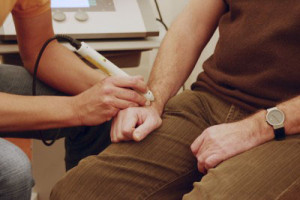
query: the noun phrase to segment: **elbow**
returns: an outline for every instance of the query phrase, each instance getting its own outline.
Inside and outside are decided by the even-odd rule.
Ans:
[[[37,61],[38,55],[42,47],[43,43],[37,43],[39,44],[34,44],[28,45],[30,44],[23,45],[19,45],[21,58],[24,66],[31,74],[33,74],[36,61]],[[43,54],[43,56],[44,57],[48,55],[44,55],[45,54],[49,54],[52,50],[54,46],[54,49],[57,43],[58,42],[54,41],[50,44],[49,44],[47,48]]]
[[[23,65],[26,70],[30,73],[33,74],[35,62],[33,58],[23,58],[22,56]]]
[[[38,52],[37,51],[33,51],[28,49],[24,49],[20,48],[20,53],[23,64],[23,65],[27,71],[28,71],[32,74],[33,74],[35,62],[37,57]]]

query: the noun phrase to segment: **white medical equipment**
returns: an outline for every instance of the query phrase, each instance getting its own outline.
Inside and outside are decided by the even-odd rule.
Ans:
[[[159,32],[149,1],[145,0],[51,0],[53,24],[55,34],[66,34],[78,39],[99,39],[122,38],[144,38],[150,36],[157,36]],[[10,14],[0,29],[0,40],[16,40],[16,35],[15,28],[13,22],[12,16]]]

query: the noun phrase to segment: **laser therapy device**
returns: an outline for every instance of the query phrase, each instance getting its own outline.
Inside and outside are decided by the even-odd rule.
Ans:
[[[107,59],[84,42],[81,42],[81,46],[76,52],[91,63],[92,64],[107,74],[111,76],[111,75],[116,76],[129,76],[128,74],[119,68]],[[146,93],[142,95],[149,101],[154,101],[154,97],[151,91],[149,89]]]

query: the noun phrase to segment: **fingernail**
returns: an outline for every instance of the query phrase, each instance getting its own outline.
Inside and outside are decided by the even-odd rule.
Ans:
[[[137,132],[136,131],[133,135],[135,140],[140,141],[141,137],[141,133]]]

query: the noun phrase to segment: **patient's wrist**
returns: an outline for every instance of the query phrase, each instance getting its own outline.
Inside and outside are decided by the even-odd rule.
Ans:
[[[164,107],[164,105],[163,104],[158,102],[156,100],[150,103],[152,104],[150,106],[155,109],[158,113],[160,115],[162,115]]]

